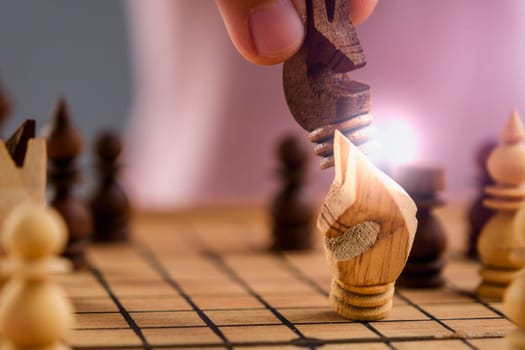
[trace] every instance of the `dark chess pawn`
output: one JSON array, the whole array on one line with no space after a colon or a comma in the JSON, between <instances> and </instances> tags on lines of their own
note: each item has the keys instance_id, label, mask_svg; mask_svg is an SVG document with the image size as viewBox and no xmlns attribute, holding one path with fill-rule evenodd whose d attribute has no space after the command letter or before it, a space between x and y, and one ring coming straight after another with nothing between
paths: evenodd
<instances>
[{"instance_id":1,"label":"dark chess pawn","mask_svg":"<svg viewBox=\"0 0 525 350\"><path fill-rule=\"evenodd\" d=\"M494 210L490 208L485 207L482 203L486 196L484 192L485 187L495 184L495 183L490 176L486 168L486 164L489 156L492 151L499 143L495 140L489 140L482 144L476 155L476 163L478 171L477 186L478 190L478 194L472 203L468 210L469 232L468 239L467 256L476 259L478 258L477 243L480 233L485 224L494 215Z\"/></svg>"},{"instance_id":2,"label":"dark chess pawn","mask_svg":"<svg viewBox=\"0 0 525 350\"><path fill-rule=\"evenodd\" d=\"M398 169L396 179L414 200L418 208L417 215L418 225L412 249L405 267L398 280L398 285L411 288L433 288L442 286L445 282L441 272L447 262L444 256L447 245L447 238L440 222L432 213L433 208L444 203L438 196L437 192L444 189L445 177L443 168L409 166L405 166Z\"/></svg>"},{"instance_id":3,"label":"dark chess pawn","mask_svg":"<svg viewBox=\"0 0 525 350\"><path fill-rule=\"evenodd\" d=\"M112 131L105 131L99 135L95 143L95 148L97 176L97 182L94 193L90 200L90 206L94 222L93 240L99 242L107 242L126 241L129 237L129 232L128 225L130 213L130 208L128 198L118 183L117 179L120 168L118 160L122 150L122 143L120 137Z\"/></svg>"},{"instance_id":4,"label":"dark chess pawn","mask_svg":"<svg viewBox=\"0 0 525 350\"><path fill-rule=\"evenodd\" d=\"M56 108L47 142L48 160L49 160L48 171L49 181L53 190L51 204L62 216L68 228L69 238L63 255L71 260L75 269L85 267L87 263L86 252L92 225L91 215L85 202L75 194L75 186L79 181L79 172L75 162L82 150L83 144L81 135L71 122L70 113L64 100L60 99Z\"/></svg>"},{"instance_id":5,"label":"dark chess pawn","mask_svg":"<svg viewBox=\"0 0 525 350\"><path fill-rule=\"evenodd\" d=\"M306 250L312 248L313 224L314 213L315 207L311 195L305 186L309 155L309 151L295 137L289 136L280 141L277 152L280 163L280 167L278 173L281 180L282 188L273 201L271 209L272 228L273 242L272 249L277 250Z\"/></svg>"}]
</instances>

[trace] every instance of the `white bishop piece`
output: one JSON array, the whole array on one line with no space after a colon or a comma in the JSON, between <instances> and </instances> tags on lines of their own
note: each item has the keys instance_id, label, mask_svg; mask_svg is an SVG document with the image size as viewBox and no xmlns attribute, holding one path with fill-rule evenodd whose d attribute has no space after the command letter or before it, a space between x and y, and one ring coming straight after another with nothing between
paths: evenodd
<instances>
[{"instance_id":1,"label":"white bishop piece","mask_svg":"<svg viewBox=\"0 0 525 350\"><path fill-rule=\"evenodd\" d=\"M60 216L52 209L35 204L24 203L14 208L5 219L2 235L2 244L9 256L4 263L4 272L10 276L0 295L0 329L2 341L2 349L9 349L24 350L29 349L50 350L67 349L62 343L62 339L71 326L72 322L72 308L63 290L51 282L49 277L51 273L67 270L68 265L56 256L64 247L67 236L65 224Z\"/></svg>"},{"instance_id":2,"label":"white bishop piece","mask_svg":"<svg viewBox=\"0 0 525 350\"><path fill-rule=\"evenodd\" d=\"M525 262L517 258L515 252L525 248L525 189L523 185L525 181L525 146L523 142L525 134L519 114L515 110L511 115L501 134L501 144L493 150L488 159L487 166L490 175L495 181L497 185L485 187L486 194L491 196L483 201L485 206L496 210L495 214L486 224L483 228L478 243L478 252L483 264L480 273L482 281L477 290L478 296L488 299L501 300L504 292L507 287L516 277Z\"/></svg>"}]
</instances>

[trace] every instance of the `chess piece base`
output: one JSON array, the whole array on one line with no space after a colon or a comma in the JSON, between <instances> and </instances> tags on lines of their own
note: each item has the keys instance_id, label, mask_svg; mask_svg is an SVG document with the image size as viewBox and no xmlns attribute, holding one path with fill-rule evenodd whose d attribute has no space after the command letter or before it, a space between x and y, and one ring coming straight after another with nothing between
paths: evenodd
<instances>
[{"instance_id":1,"label":"chess piece base","mask_svg":"<svg viewBox=\"0 0 525 350\"><path fill-rule=\"evenodd\" d=\"M334 279L332 282L329 298L329 302L336 312L342 316L353 320L368 321L379 320L387 317L393 305L394 285L393 283L381 285L369 286L351 286L345 285Z\"/></svg>"},{"instance_id":2,"label":"chess piece base","mask_svg":"<svg viewBox=\"0 0 525 350\"><path fill-rule=\"evenodd\" d=\"M18 347L8 343L0 343L1 349L6 350L70 350L71 348L63 344L59 343L43 347L42 346L34 347Z\"/></svg>"},{"instance_id":3,"label":"chess piece base","mask_svg":"<svg viewBox=\"0 0 525 350\"><path fill-rule=\"evenodd\" d=\"M509 284L516 278L520 271L520 269L507 268L503 268L486 265L481 268L480 273L482 280L481 284L477 287L476 293L480 298L492 300L501 301L504 293Z\"/></svg>"},{"instance_id":4,"label":"chess piece base","mask_svg":"<svg viewBox=\"0 0 525 350\"><path fill-rule=\"evenodd\" d=\"M311 250L313 247L313 241L312 234L313 230L310 224L306 225L302 225L299 227L292 228L292 227L284 229L282 228L274 228L273 232L274 242L272 246L272 250L282 251L300 251Z\"/></svg>"},{"instance_id":5,"label":"chess piece base","mask_svg":"<svg viewBox=\"0 0 525 350\"><path fill-rule=\"evenodd\" d=\"M520 329L515 329L507 334L506 338L505 338L507 342L510 346L510 349L515 350L525 350L525 331L524 331Z\"/></svg>"}]
</instances>

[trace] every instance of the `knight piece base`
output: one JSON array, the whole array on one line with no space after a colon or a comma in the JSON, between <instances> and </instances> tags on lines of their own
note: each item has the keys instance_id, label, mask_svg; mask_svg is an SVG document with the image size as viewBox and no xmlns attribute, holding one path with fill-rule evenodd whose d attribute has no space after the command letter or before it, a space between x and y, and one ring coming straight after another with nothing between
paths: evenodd
<instances>
[{"instance_id":1,"label":"knight piece base","mask_svg":"<svg viewBox=\"0 0 525 350\"><path fill-rule=\"evenodd\" d=\"M353 320L366 321L370 321L379 320L387 317L393 305L394 287L393 283L381 285L367 286L349 286L343 284L333 278L329 298L329 302L336 312L342 316Z\"/></svg>"}]
</instances>

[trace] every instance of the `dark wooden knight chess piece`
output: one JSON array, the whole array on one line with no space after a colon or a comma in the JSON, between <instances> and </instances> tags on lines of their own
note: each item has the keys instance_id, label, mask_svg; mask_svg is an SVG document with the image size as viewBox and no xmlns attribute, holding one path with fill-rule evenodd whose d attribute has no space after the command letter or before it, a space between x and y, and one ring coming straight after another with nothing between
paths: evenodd
<instances>
[{"instance_id":1,"label":"dark wooden knight chess piece","mask_svg":"<svg viewBox=\"0 0 525 350\"><path fill-rule=\"evenodd\" d=\"M374 145L366 142L371 139L372 133L371 123L373 118L369 113L370 105L370 86L351 80L346 73L364 66L366 62L361 46L354 28L349 19L348 0L306 0L307 20L305 42L297 53L283 65L283 82L286 99L290 110L297 122L310 133L310 140L316 144L315 153L322 157L321 168L333 167L333 139L335 130L339 130L351 141L364 150Z\"/></svg>"},{"instance_id":2,"label":"dark wooden knight chess piece","mask_svg":"<svg viewBox=\"0 0 525 350\"><path fill-rule=\"evenodd\" d=\"M298 139L292 136L287 136L279 144L277 152L280 163L280 167L278 173L283 186L273 201L271 211L273 243L272 248L276 250L306 250L312 248L313 240L315 208L312 197L310 193L305 186L309 156L307 151Z\"/></svg>"},{"instance_id":3,"label":"dark wooden knight chess piece","mask_svg":"<svg viewBox=\"0 0 525 350\"><path fill-rule=\"evenodd\" d=\"M433 208L444 203L437 193L445 188L445 174L443 169L438 167L404 166L397 169L395 177L399 184L406 190L416 203L418 209L416 217L418 221L418 225L412 249L405 267L398 280L398 285L411 288L432 288L442 286L445 282L442 271L446 263L444 255L447 245L447 238L441 224L432 212Z\"/></svg>"},{"instance_id":4,"label":"dark wooden knight chess piece","mask_svg":"<svg viewBox=\"0 0 525 350\"><path fill-rule=\"evenodd\" d=\"M92 225L91 215L85 202L75 194L75 184L79 182L79 171L75 163L82 150L83 145L82 136L72 123L69 110L64 99L59 99L53 118L51 131L48 137L47 144L49 165L48 169L49 181L54 191L50 204L57 209L64 219L68 229L69 237L66 248L63 255L71 260L76 269L84 267L87 263L86 252Z\"/></svg>"},{"instance_id":5,"label":"dark wooden knight chess piece","mask_svg":"<svg viewBox=\"0 0 525 350\"><path fill-rule=\"evenodd\" d=\"M118 160L122 150L122 143L120 137L115 133L111 131L105 131L100 134L95 142L95 151L97 175L97 182L94 193L90 199L90 206L93 219L93 240L99 242L107 242L126 241L129 237L128 223L130 214L130 208L128 199L117 180L118 174L121 167Z\"/></svg>"}]
</instances>

